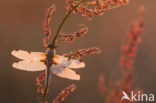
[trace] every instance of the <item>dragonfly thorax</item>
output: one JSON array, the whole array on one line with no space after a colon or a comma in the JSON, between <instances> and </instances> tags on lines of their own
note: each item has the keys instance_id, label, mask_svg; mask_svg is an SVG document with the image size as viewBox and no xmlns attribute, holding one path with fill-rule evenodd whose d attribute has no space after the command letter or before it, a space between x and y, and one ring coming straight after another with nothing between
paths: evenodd
<instances>
[{"instance_id":1,"label":"dragonfly thorax","mask_svg":"<svg viewBox=\"0 0 156 103\"><path fill-rule=\"evenodd\" d=\"M53 64L52 59L54 58L55 52L55 51L51 49L47 49L46 52L46 64L47 66L51 66Z\"/></svg>"}]
</instances>

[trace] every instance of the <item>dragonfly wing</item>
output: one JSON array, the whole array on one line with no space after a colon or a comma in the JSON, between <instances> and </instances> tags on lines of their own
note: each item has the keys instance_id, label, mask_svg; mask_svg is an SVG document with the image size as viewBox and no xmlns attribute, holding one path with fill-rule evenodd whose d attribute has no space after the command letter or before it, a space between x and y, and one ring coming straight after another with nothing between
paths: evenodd
<instances>
[{"instance_id":1,"label":"dragonfly wing","mask_svg":"<svg viewBox=\"0 0 156 103\"><path fill-rule=\"evenodd\" d=\"M19 51L13 50L11 53L12 55L20 59L30 61L40 61L40 60L45 58L46 56L46 54L41 52L30 52L22 50L17 50Z\"/></svg>"},{"instance_id":2,"label":"dragonfly wing","mask_svg":"<svg viewBox=\"0 0 156 103\"><path fill-rule=\"evenodd\" d=\"M65 56L55 55L53 59L54 59L54 63L55 62L58 64L62 64L68 61L68 58L64 57Z\"/></svg>"},{"instance_id":3,"label":"dragonfly wing","mask_svg":"<svg viewBox=\"0 0 156 103\"><path fill-rule=\"evenodd\" d=\"M81 68L85 67L85 63L84 62L80 62L79 60L74 59L70 59L67 63L66 65L68 65L65 67L77 69L75 68Z\"/></svg>"},{"instance_id":4,"label":"dragonfly wing","mask_svg":"<svg viewBox=\"0 0 156 103\"><path fill-rule=\"evenodd\" d=\"M63 78L74 80L80 80L80 75L79 75L74 71L68 68L65 68L59 65L52 65L52 72L56 75Z\"/></svg>"},{"instance_id":5,"label":"dragonfly wing","mask_svg":"<svg viewBox=\"0 0 156 103\"><path fill-rule=\"evenodd\" d=\"M41 71L46 69L46 65L42 62L36 61L21 61L13 63L13 65L12 65L14 68L26 71L33 71L31 72L37 71Z\"/></svg>"},{"instance_id":6,"label":"dragonfly wing","mask_svg":"<svg viewBox=\"0 0 156 103\"><path fill-rule=\"evenodd\" d=\"M85 67L85 63L83 62L78 61L80 60L73 59L67 60L69 59L63 56L56 55L54 58L54 62L57 62L55 63L65 67L72 68L76 68L74 69L78 68L82 68Z\"/></svg>"}]
</instances>

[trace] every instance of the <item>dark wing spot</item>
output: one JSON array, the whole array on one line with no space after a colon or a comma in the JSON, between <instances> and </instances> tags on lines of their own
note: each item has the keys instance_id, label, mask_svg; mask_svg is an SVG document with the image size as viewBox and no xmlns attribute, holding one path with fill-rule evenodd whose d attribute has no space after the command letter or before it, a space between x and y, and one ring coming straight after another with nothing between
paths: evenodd
<instances>
[{"instance_id":1,"label":"dark wing spot","mask_svg":"<svg viewBox=\"0 0 156 103\"><path fill-rule=\"evenodd\" d=\"M26 51L30 54L32 53L30 51Z\"/></svg>"}]
</instances>

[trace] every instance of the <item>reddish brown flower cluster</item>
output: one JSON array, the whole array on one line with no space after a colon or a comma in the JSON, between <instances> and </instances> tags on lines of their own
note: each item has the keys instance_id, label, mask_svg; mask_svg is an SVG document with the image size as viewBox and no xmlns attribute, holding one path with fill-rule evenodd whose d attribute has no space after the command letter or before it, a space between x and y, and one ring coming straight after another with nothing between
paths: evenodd
<instances>
[{"instance_id":1,"label":"reddish brown flower cluster","mask_svg":"<svg viewBox=\"0 0 156 103\"><path fill-rule=\"evenodd\" d=\"M64 56L70 58L70 59L73 58L79 59L86 55L91 54L100 54L101 53L101 49L96 47L91 47L93 48L83 49L79 50L75 52L71 52L68 54L64 54Z\"/></svg>"},{"instance_id":2,"label":"reddish brown flower cluster","mask_svg":"<svg viewBox=\"0 0 156 103\"><path fill-rule=\"evenodd\" d=\"M128 71L132 71L131 70L132 68L133 70L133 63L135 59L137 50L138 48L138 43L140 43L142 34L144 33L144 31L142 19L143 7L141 7L139 11L139 18L137 20L133 22L128 33L126 34L128 35L127 38L127 43L122 45L122 55L120 59L120 64L123 69L124 72L127 67ZM129 69L130 68L131 68L130 70Z\"/></svg>"},{"instance_id":3,"label":"reddish brown flower cluster","mask_svg":"<svg viewBox=\"0 0 156 103\"><path fill-rule=\"evenodd\" d=\"M43 74L42 72L38 78L36 78L37 91L39 93L42 95L44 93L44 89L41 82L44 80L45 80L45 72L43 72Z\"/></svg>"},{"instance_id":4,"label":"reddish brown flower cluster","mask_svg":"<svg viewBox=\"0 0 156 103\"><path fill-rule=\"evenodd\" d=\"M128 0L104 0L106 1L100 0L93 0L95 1L84 3L83 3L77 7L75 11L74 10L74 14L76 12L81 12L82 14L82 16L88 16L89 18L89 20L91 20L93 15L103 15L105 11L111 9L119 7L128 3L130 1ZM66 0L66 8L67 10L71 10L79 1L80 3L80 0ZM89 5L94 5L94 8L89 8Z\"/></svg>"},{"instance_id":5,"label":"reddish brown flower cluster","mask_svg":"<svg viewBox=\"0 0 156 103\"><path fill-rule=\"evenodd\" d=\"M50 35L51 35L51 30L49 25L52 17L52 15L55 11L56 10L55 5L52 5L46 12L46 16L42 24L43 24L43 26L45 37L43 39L44 46L47 47Z\"/></svg>"},{"instance_id":6,"label":"reddish brown flower cluster","mask_svg":"<svg viewBox=\"0 0 156 103\"><path fill-rule=\"evenodd\" d=\"M71 84L73 85L70 85L60 92L57 97L53 100L53 103L59 103L65 100L67 96L69 96L71 92L73 92L76 88L77 86L75 84Z\"/></svg>"},{"instance_id":7,"label":"reddish brown flower cluster","mask_svg":"<svg viewBox=\"0 0 156 103\"><path fill-rule=\"evenodd\" d=\"M114 2L116 4L124 5L130 2L128 1L130 0L112 0L112 2Z\"/></svg>"},{"instance_id":8,"label":"reddish brown flower cluster","mask_svg":"<svg viewBox=\"0 0 156 103\"><path fill-rule=\"evenodd\" d=\"M68 12L72 7L72 0L65 0L65 4L66 6L65 7Z\"/></svg>"},{"instance_id":9,"label":"reddish brown flower cluster","mask_svg":"<svg viewBox=\"0 0 156 103\"><path fill-rule=\"evenodd\" d=\"M87 2L84 2L85 0L65 0L67 13L62 20L57 30L56 34L53 39L52 43L55 45L58 38L61 37L63 41L68 41L72 42L73 41L78 37L80 37L85 36L88 31L88 28L86 27L82 27L79 31L72 33L74 34L60 33L60 32L64 24L67 19L72 13L77 14L75 13L79 12L83 15L81 16L88 16L90 20L91 19L93 15L103 15L105 11L111 9L119 7L128 3L130 1L128 0L104 0L106 1L100 0L95 0L91 2L85 1ZM52 15L54 12L56 8L55 9L55 5L52 5L46 12L46 16L43 22L44 33L45 35L43 39L44 45L46 47L48 46L49 42L49 38L51 34L51 30L49 25L51 20ZM63 54L70 59L73 58L79 59L86 55L91 54L97 54L101 53L101 49L96 47L94 47L92 48L79 50L75 52L71 52L68 54ZM72 92L75 90L76 86L77 85L73 84L63 90L56 98L53 102L54 103L59 103L60 101L64 101L67 96ZM45 101L45 97L47 93L48 87L42 88L42 83L41 83L45 78L45 74L41 74L39 78L36 79L36 83L38 87L38 92L41 93L43 102ZM99 86L101 93L105 91L104 81L104 77L101 76L100 78L100 82Z\"/></svg>"},{"instance_id":10,"label":"reddish brown flower cluster","mask_svg":"<svg viewBox=\"0 0 156 103\"><path fill-rule=\"evenodd\" d=\"M122 71L123 77L115 83L115 85L111 91L109 97L107 101L110 103L133 103L135 102L125 101L126 100L121 101L121 97L123 96L122 92L123 90L127 93L129 94L131 90L134 78L133 75L133 69L134 71L133 63L135 59L137 50L138 48L138 43L140 43L141 37L143 35L144 31L142 18L144 9L143 7L140 7L139 11L139 15L137 20L133 22L127 34L127 42L122 45L122 54L120 60L120 65L122 69Z\"/></svg>"},{"instance_id":11,"label":"reddish brown flower cluster","mask_svg":"<svg viewBox=\"0 0 156 103\"><path fill-rule=\"evenodd\" d=\"M88 27L83 27L78 31L73 33L73 34L62 33L58 36L62 37L63 42L64 41L68 41L71 42L75 40L77 37L81 37L86 35L88 31Z\"/></svg>"},{"instance_id":12,"label":"reddish brown flower cluster","mask_svg":"<svg viewBox=\"0 0 156 103\"><path fill-rule=\"evenodd\" d=\"M104 75L100 75L99 78L99 82L98 87L99 85L98 89L99 87L99 92L101 97L105 97L104 96L106 89L105 80Z\"/></svg>"},{"instance_id":13,"label":"reddish brown flower cluster","mask_svg":"<svg viewBox=\"0 0 156 103\"><path fill-rule=\"evenodd\" d=\"M42 96L44 93L45 88L44 88L42 83L44 82L45 78L45 72L41 73L40 73L39 77L36 78L36 80L37 92L41 94ZM49 77L52 78L52 75Z\"/></svg>"}]
</instances>

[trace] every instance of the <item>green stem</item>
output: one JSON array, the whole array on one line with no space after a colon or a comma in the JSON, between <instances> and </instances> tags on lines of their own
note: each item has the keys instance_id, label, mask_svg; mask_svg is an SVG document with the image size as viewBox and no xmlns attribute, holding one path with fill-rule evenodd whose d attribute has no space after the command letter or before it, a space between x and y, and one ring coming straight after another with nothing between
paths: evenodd
<instances>
[{"instance_id":1,"label":"green stem","mask_svg":"<svg viewBox=\"0 0 156 103\"><path fill-rule=\"evenodd\" d=\"M59 26L55 36L52 42L52 44L55 44L56 40L58 37L61 29L63 25L72 12L82 3L86 0L81 0L83 1L80 1L77 5L72 8L72 10L70 10L64 18Z\"/></svg>"},{"instance_id":2,"label":"green stem","mask_svg":"<svg viewBox=\"0 0 156 103\"><path fill-rule=\"evenodd\" d=\"M48 90L48 86L47 84L44 90L44 93L41 98L41 103L44 103L45 102L45 98Z\"/></svg>"},{"instance_id":3,"label":"green stem","mask_svg":"<svg viewBox=\"0 0 156 103\"><path fill-rule=\"evenodd\" d=\"M52 44L55 44L56 40L57 39L61 29L63 25L72 12L82 3L86 0L81 0L83 1L80 1L77 5L72 8L72 10L70 10L64 18L59 26L55 36L52 42ZM44 103L45 102L45 98L48 90L48 86L47 84L44 90L44 93L41 98L41 103Z\"/></svg>"}]
</instances>

